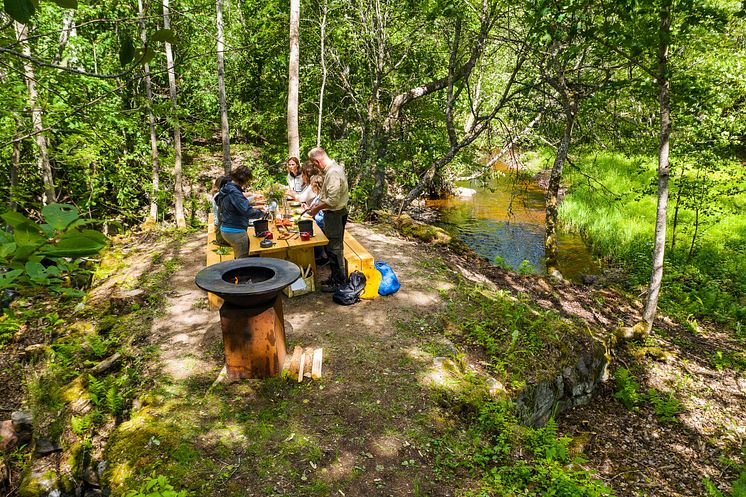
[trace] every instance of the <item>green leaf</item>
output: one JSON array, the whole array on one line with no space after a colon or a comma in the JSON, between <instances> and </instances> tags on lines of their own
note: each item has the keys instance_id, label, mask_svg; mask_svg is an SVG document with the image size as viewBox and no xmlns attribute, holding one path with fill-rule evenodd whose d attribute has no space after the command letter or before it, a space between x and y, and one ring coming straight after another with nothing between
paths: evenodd
<instances>
[{"instance_id":1,"label":"green leaf","mask_svg":"<svg viewBox=\"0 0 746 497\"><path fill-rule=\"evenodd\" d=\"M0 258L6 258L10 256L15 252L17 248L17 244L14 242L4 243L4 244L0 245Z\"/></svg>"},{"instance_id":2,"label":"green leaf","mask_svg":"<svg viewBox=\"0 0 746 497\"><path fill-rule=\"evenodd\" d=\"M23 269L15 269L10 271L0 273L0 288L6 287L12 284L17 278L19 276L23 273Z\"/></svg>"},{"instance_id":3,"label":"green leaf","mask_svg":"<svg viewBox=\"0 0 746 497\"><path fill-rule=\"evenodd\" d=\"M1 217L13 228L16 228L25 224L30 225L34 225L36 224L24 215L14 211L10 211L5 213L0 216Z\"/></svg>"},{"instance_id":4,"label":"green leaf","mask_svg":"<svg viewBox=\"0 0 746 497\"><path fill-rule=\"evenodd\" d=\"M39 252L45 255L61 257L83 257L97 254L105 245L107 240L106 236L99 232L91 230L85 230L81 231L73 230L64 234L54 246L46 246Z\"/></svg>"},{"instance_id":5,"label":"green leaf","mask_svg":"<svg viewBox=\"0 0 746 497\"><path fill-rule=\"evenodd\" d=\"M135 53L135 48L132 40L130 36L126 34L122 36L120 41L121 43L119 53L119 58L121 66L125 66L133 60Z\"/></svg>"},{"instance_id":6,"label":"green leaf","mask_svg":"<svg viewBox=\"0 0 746 497\"><path fill-rule=\"evenodd\" d=\"M42 215L47 222L57 230L63 230L69 226L74 221L79 218L79 212L75 206L67 204L48 204L42 210Z\"/></svg>"},{"instance_id":7,"label":"green leaf","mask_svg":"<svg viewBox=\"0 0 746 497\"><path fill-rule=\"evenodd\" d=\"M30 18L34 13L39 2L32 0L4 0L4 10L10 17L19 22L24 24L28 22Z\"/></svg>"},{"instance_id":8,"label":"green leaf","mask_svg":"<svg viewBox=\"0 0 746 497\"><path fill-rule=\"evenodd\" d=\"M73 9L77 9L78 7L78 0L51 0L59 6L63 8Z\"/></svg>"},{"instance_id":9,"label":"green leaf","mask_svg":"<svg viewBox=\"0 0 746 497\"><path fill-rule=\"evenodd\" d=\"M35 262L27 262L25 266L26 273L34 280L43 280L47 278L48 274L46 269L41 263Z\"/></svg>"},{"instance_id":10,"label":"green leaf","mask_svg":"<svg viewBox=\"0 0 746 497\"><path fill-rule=\"evenodd\" d=\"M172 44L176 43L176 39L174 34L172 30L168 29L161 29L153 33L150 38L153 41L162 41L167 42Z\"/></svg>"},{"instance_id":11,"label":"green leaf","mask_svg":"<svg viewBox=\"0 0 746 497\"><path fill-rule=\"evenodd\" d=\"M14 233L15 241L19 247L37 247L43 244L47 240L41 236L35 226L30 227L25 225L15 228Z\"/></svg>"}]
</instances>

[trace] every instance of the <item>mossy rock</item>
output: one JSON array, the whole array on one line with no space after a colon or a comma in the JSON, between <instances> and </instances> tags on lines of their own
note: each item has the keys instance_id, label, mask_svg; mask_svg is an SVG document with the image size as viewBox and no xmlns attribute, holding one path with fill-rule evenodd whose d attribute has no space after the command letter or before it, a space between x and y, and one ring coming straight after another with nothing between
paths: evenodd
<instances>
[{"instance_id":1,"label":"mossy rock","mask_svg":"<svg viewBox=\"0 0 746 497\"><path fill-rule=\"evenodd\" d=\"M452 238L445 230L428 224L417 222L408 215L404 214L393 219L393 223L403 235L421 240L427 243L431 243L435 245L450 245Z\"/></svg>"},{"instance_id":2,"label":"mossy rock","mask_svg":"<svg viewBox=\"0 0 746 497\"><path fill-rule=\"evenodd\" d=\"M22 480L18 490L18 497L45 497L55 490L59 489L59 476L53 471L49 471L39 472L28 469Z\"/></svg>"}]
</instances>

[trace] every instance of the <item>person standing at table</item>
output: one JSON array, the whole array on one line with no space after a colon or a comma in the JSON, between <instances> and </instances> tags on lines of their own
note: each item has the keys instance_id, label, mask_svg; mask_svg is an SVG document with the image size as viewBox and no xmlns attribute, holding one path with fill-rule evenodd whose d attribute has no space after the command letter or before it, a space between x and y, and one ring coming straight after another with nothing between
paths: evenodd
<instances>
[{"instance_id":1,"label":"person standing at table","mask_svg":"<svg viewBox=\"0 0 746 497\"><path fill-rule=\"evenodd\" d=\"M318 202L309 211L310 216L315 216L319 211L324 210L324 225L323 232L329 240L327 250L331 271L331 277L320 285L323 292L334 292L346 279L346 267L344 255L344 235L348 214L347 204L349 200L348 181L343 167L329 157L324 149L320 147L315 147L309 151L308 156L322 172L324 177Z\"/></svg>"},{"instance_id":2,"label":"person standing at table","mask_svg":"<svg viewBox=\"0 0 746 497\"><path fill-rule=\"evenodd\" d=\"M252 171L247 166L240 166L230 173L231 181L224 185L215 199L220 211L220 230L223 238L233 249L234 259L245 258L249 256L249 245L247 231L250 219L257 219L262 217L264 213L252 207L244 192L244 188L248 186L252 178Z\"/></svg>"}]
</instances>

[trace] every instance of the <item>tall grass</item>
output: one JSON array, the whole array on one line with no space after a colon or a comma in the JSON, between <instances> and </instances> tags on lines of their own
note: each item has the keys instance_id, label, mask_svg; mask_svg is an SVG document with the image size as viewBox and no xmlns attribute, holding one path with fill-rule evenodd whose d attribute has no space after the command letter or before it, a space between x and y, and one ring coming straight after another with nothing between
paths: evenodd
<instances>
[{"instance_id":1,"label":"tall grass","mask_svg":"<svg viewBox=\"0 0 746 497\"><path fill-rule=\"evenodd\" d=\"M695 201L679 207L676 248L675 253L670 251L672 236L674 209L680 176L673 174L670 181L667 255L660 306L666 311L688 318L707 319L716 322L742 326L746 323L746 193L729 194L714 193L696 201L707 207L707 213L700 212L697 240L690 255L691 243L695 230ZM643 285L649 279L657 197L656 160L651 157L626 157L620 154L607 153L603 154L584 154L574 167L566 169L565 179L570 188L560 207L560 218L564 226L583 235L589 242L594 252L624 265L628 272L630 286ZM724 173L709 173L711 182L727 186L729 179ZM743 167L734 163L733 168ZM693 180L685 174L684 179Z\"/></svg>"}]
</instances>

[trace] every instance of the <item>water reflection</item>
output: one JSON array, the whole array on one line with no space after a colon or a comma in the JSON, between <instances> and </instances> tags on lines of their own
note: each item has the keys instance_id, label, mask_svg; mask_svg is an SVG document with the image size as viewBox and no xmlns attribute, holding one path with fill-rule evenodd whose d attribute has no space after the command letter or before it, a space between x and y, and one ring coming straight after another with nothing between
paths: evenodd
<instances>
[{"instance_id":1,"label":"water reflection","mask_svg":"<svg viewBox=\"0 0 746 497\"><path fill-rule=\"evenodd\" d=\"M532 181L516 181L514 173L504 173L485 184L475 182L461 183L456 186L477 190L472 197L452 197L444 200L428 201L429 205L440 211L440 224L447 230L457 235L477 253L493 262L498 259L515 270L528 263L535 272L544 273L546 269L544 262L544 191ZM580 274L597 274L600 268L579 236L560 232L558 237L559 249L559 269L565 277L577 279Z\"/></svg>"}]
</instances>

